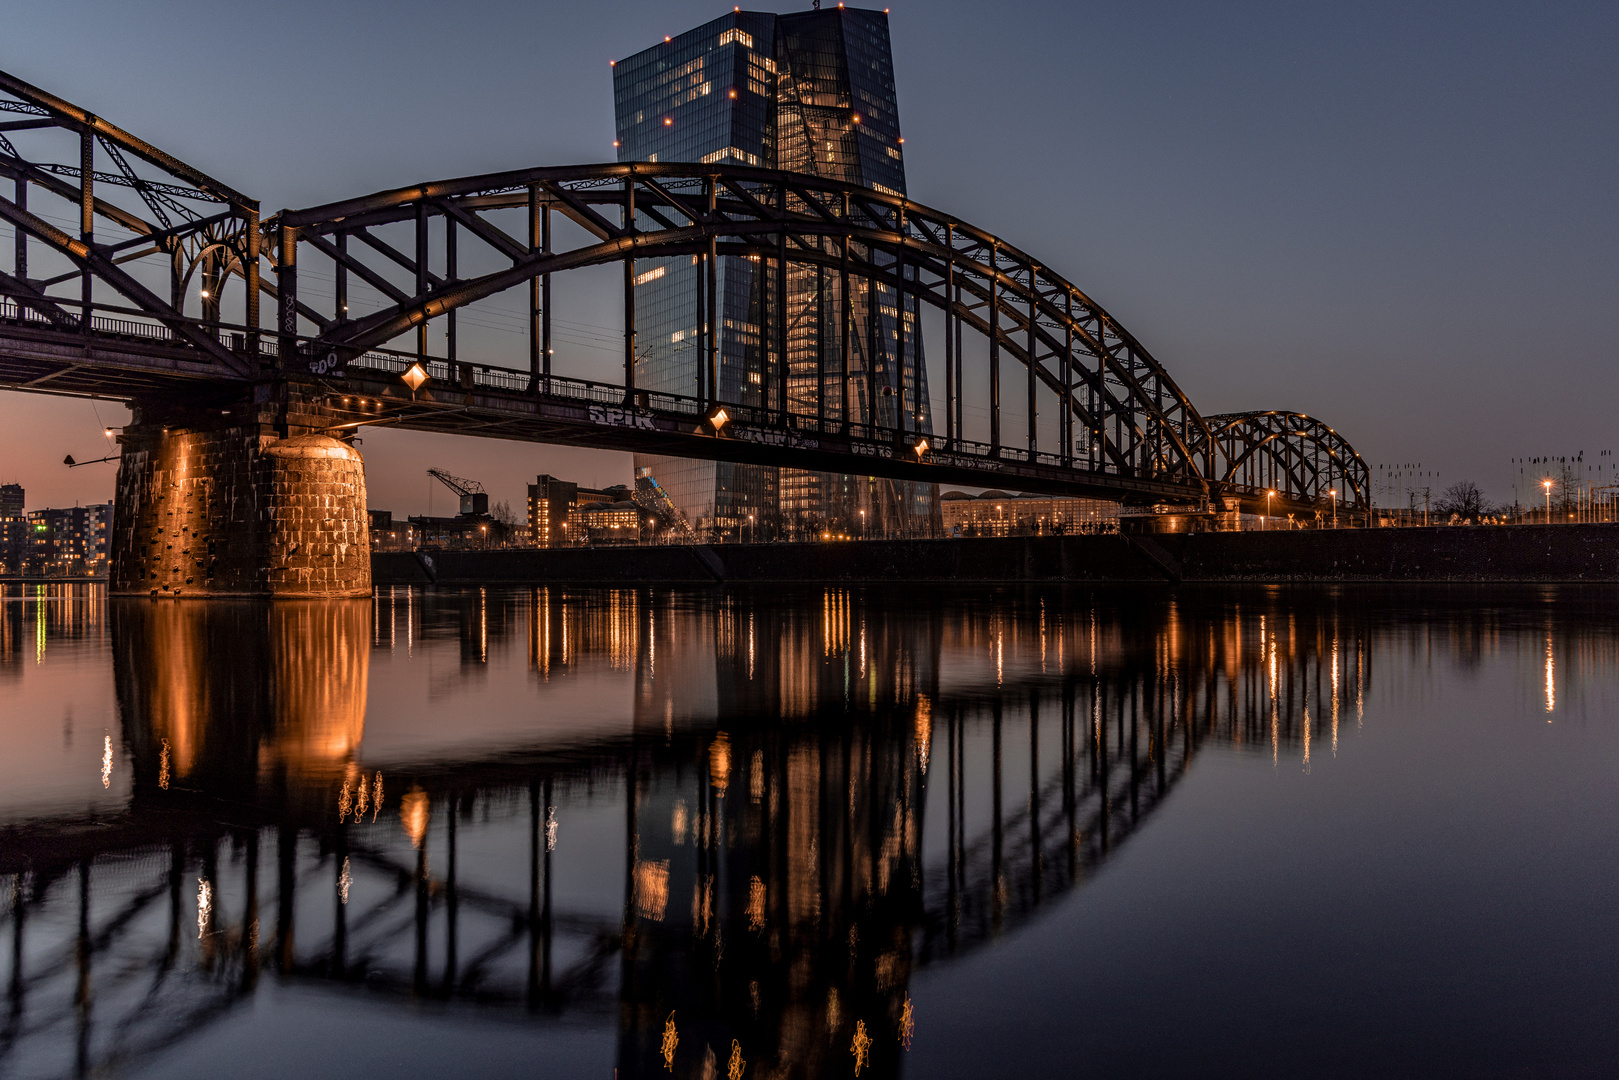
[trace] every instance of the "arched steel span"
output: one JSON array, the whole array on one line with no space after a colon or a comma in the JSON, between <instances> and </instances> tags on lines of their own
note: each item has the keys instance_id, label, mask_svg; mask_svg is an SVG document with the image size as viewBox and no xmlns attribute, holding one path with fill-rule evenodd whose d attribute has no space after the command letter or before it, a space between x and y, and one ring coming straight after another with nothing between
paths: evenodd
<instances>
[{"instance_id":1,"label":"arched steel span","mask_svg":"<svg viewBox=\"0 0 1619 1080\"><path fill-rule=\"evenodd\" d=\"M258 202L73 104L0 71L0 111L22 116L0 125L0 172L15 184L0 213L17 233L12 274L0 273L0 385L123 398L174 391L177 383L339 375L332 389L372 395L404 426L932 480L1101 495L1131 502L1199 503L1223 494L1253 501L1272 487L1291 509L1308 509L1340 478L1346 507L1368 502L1361 460L1328 429L1206 422L1147 349L1080 290L1026 253L963 221L894 195L793 174L730 166L641 163L522 170L420 185L278 216L260 228ZM722 254L760 259L783 296L788 269L818 276L812 357L789 359L787 304L776 303L759 385L735 402L720 400L715 337L705 333L694 395L651 393L635 386L635 261L687 255L712 266ZM625 265L624 380L616 386L551 376L551 274L615 261ZM528 368L468 361L455 355L455 312L479 299L527 284L531 294ZM943 424L904 377L905 350L918 348L923 303L945 313ZM299 249L332 260L337 284L328 306L298 292ZM452 405L431 390L415 399L399 393L397 374L417 358L462 393ZM385 310L351 321L345 300L350 277L384 298ZM586 242L559 251L549 227L553 210L584 227ZM277 343L268 357L260 349L260 294L278 304ZM77 236L56 227L29 206L30 193L79 218ZM165 263L168 299L130 272L141 259ZM988 411L988 443L963 437L967 401ZM242 280L240 323L221 320L221 298L229 277ZM447 357L425 357L426 326L435 319L449 324ZM723 438L693 422L722 402L736 421ZM458 243L471 257L507 265L466 278L456 273ZM414 222L415 241L402 251L374 229ZM366 351L416 329L418 354ZM1006 394L1018 395L1025 430L1013 434L1002 421ZM492 218L527 209L526 236L513 236ZM717 326L712 272L695 321ZM30 243L53 264L45 276L29 273ZM96 238L98 220L133 235L110 243ZM1018 389L1002 381L1002 356L1023 370ZM983 338L967 365L962 329ZM281 284L265 279L263 257Z\"/></svg>"},{"instance_id":2,"label":"arched steel span","mask_svg":"<svg viewBox=\"0 0 1619 1080\"><path fill-rule=\"evenodd\" d=\"M1223 491L1241 492L1256 509L1269 491L1275 491L1279 506L1311 507L1330 513L1335 498L1341 511L1360 513L1368 510L1372 502L1368 465L1337 431L1314 418L1299 412L1267 411L1216 415L1205 418L1213 435L1213 479Z\"/></svg>"},{"instance_id":3,"label":"arched steel span","mask_svg":"<svg viewBox=\"0 0 1619 1080\"><path fill-rule=\"evenodd\" d=\"M246 285L245 322L252 327L258 323L259 266L259 203L101 118L5 72L0 72L0 113L22 114L26 119L0 124L0 175L13 180L12 198L0 197L0 215L16 232L12 273L0 272L0 294L11 299L16 320L79 333L135 334L155 321L166 337L192 354L177 366L194 374L241 378L256 374L259 366L224 345L205 325L218 322L220 287L227 275L242 277ZM123 265L155 254L170 263L171 296L165 300L124 269ZM29 270L29 241L41 244L75 269L52 277L33 277ZM79 221L76 237L29 210L29 192L51 198L54 211L73 213ZM192 278L200 271L203 283L202 319L186 317L182 302ZM134 234L133 239L109 244L96 239L97 219ZM53 131L72 136L77 154L61 161L61 140L40 139ZM77 282L80 296L71 299L52 289ZM96 299L110 291L120 299L117 305ZM139 196L121 200L139 207L139 212L118 203L117 194ZM17 139L35 152L22 153L11 138ZM97 171L97 158L116 172Z\"/></svg>"},{"instance_id":4,"label":"arched steel span","mask_svg":"<svg viewBox=\"0 0 1619 1080\"><path fill-rule=\"evenodd\" d=\"M937 433L918 396L891 382L913 333L879 342L864 299L873 292L913 320L926 302L946 315L944 430L936 448L1011 462L1043 460L1088 474L1145 480L1198 501L1207 496L1209 429L1169 375L1140 343L1084 293L1037 260L980 228L895 195L790 173L721 165L633 163L533 169L430 183L279 215L269 221L281 290L282 365L335 368L415 329L423 350L427 323L496 293L529 284L538 314L531 332L529 375L537 385L549 380L550 333L539 294L554 273L612 262L624 263L625 324L623 386L626 402L636 401L635 260L688 255L709 265L707 296L694 302L710 329L718 324L711 267L721 255L765 259L780 297L788 268L811 268L836 291L838 312L819 312L813 360L789 371L786 304L772 302L774 325L764 329L772 353L747 401L724 401L718 394L718 341L705 332L694 407L744 406L786 428L848 432L900 443ZM972 445L963 438L964 369L960 327L983 335L988 389L989 443ZM317 252L334 264L337 286L318 302L295 281L301 251ZM1003 423L1002 356L1020 367L1026 430L1013 437ZM878 424L852 422L851 379L866 378L867 401L897 394L900 405ZM350 274L393 300L390 306L359 319L344 319ZM458 246L481 243L508 266L462 280L455 272ZM549 220L553 209L584 228L587 241L567 251L554 248ZM490 220L491 212L527 209L527 236L513 236ZM414 245L400 251L371 230L413 222ZM444 221L444 275L431 273L433 219ZM796 403L787 389L793 379L819 383L821 392ZM1042 408L1055 411L1055 445L1040 446ZM313 341L300 341L298 315L317 326ZM852 365L861 354L876 355L876 364ZM401 286L400 269L414 278Z\"/></svg>"}]
</instances>

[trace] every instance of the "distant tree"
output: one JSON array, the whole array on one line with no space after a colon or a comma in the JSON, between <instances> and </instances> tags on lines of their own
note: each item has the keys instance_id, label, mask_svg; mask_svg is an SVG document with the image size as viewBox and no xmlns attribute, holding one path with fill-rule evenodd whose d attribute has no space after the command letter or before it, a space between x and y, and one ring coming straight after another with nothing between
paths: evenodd
<instances>
[{"instance_id":1,"label":"distant tree","mask_svg":"<svg viewBox=\"0 0 1619 1080\"><path fill-rule=\"evenodd\" d=\"M508 502L503 500L495 505L491 512L491 516L497 521L509 528L517 526L521 523L512 510Z\"/></svg>"},{"instance_id":2,"label":"distant tree","mask_svg":"<svg viewBox=\"0 0 1619 1080\"><path fill-rule=\"evenodd\" d=\"M1492 506L1475 483L1469 480L1461 480L1452 484L1444 490L1434 504L1434 508L1441 516L1452 515L1465 521L1476 521L1492 512Z\"/></svg>"}]
</instances>

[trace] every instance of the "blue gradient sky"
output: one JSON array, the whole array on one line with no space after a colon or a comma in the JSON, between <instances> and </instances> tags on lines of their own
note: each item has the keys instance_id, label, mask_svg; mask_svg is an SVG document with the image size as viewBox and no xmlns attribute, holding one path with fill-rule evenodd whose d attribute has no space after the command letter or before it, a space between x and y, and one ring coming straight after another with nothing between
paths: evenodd
<instances>
[{"instance_id":1,"label":"blue gradient sky","mask_svg":"<svg viewBox=\"0 0 1619 1080\"><path fill-rule=\"evenodd\" d=\"M1611 417L1618 383L1613 326L1619 285L1619 5L1590 3L980 3L899 1L890 14L911 196L1001 234L1079 284L1153 350L1204 413L1279 407L1315 413L1347 435L1370 463L1421 461L1445 483L1465 476L1510 499L1509 457L1619 448ZM243 5L157 0L125 5L59 0L9 11L0 66L92 110L261 200L266 213L431 178L526 166L612 159L610 60L722 13L716 3L295 2ZM538 470L601 484L629 479L627 456L376 430L365 439L373 507L425 512L428 464L480 479L515 505ZM25 483L31 507L109 498L111 465L65 471L62 455L95 456L102 422L122 422L118 406L0 393L0 480Z\"/></svg>"}]
</instances>

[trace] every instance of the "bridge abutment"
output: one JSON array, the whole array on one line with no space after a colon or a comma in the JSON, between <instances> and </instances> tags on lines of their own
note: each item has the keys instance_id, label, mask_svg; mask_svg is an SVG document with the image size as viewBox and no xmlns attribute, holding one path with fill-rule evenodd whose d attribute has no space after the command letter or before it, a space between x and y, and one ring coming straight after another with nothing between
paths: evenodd
<instances>
[{"instance_id":1,"label":"bridge abutment","mask_svg":"<svg viewBox=\"0 0 1619 1080\"><path fill-rule=\"evenodd\" d=\"M363 458L351 444L323 433L335 422L317 399L301 398L282 388L258 387L251 401L136 402L136 422L124 430L114 512L110 584L114 594L168 597L348 597L369 595L371 588L369 535Z\"/></svg>"}]
</instances>

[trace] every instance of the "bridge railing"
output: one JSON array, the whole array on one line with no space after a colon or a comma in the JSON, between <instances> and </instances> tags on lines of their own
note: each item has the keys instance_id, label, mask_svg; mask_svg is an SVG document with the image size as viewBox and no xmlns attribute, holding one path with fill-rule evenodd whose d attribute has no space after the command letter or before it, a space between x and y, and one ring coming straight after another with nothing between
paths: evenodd
<instances>
[{"instance_id":1,"label":"bridge railing","mask_svg":"<svg viewBox=\"0 0 1619 1080\"><path fill-rule=\"evenodd\" d=\"M153 340L174 341L176 337L172 330L160 323L96 315L92 315L91 328L94 333ZM54 319L12 299L0 297L0 321L23 325L35 325L47 329L80 329L83 317L70 314L58 316Z\"/></svg>"},{"instance_id":2,"label":"bridge railing","mask_svg":"<svg viewBox=\"0 0 1619 1080\"><path fill-rule=\"evenodd\" d=\"M397 376L419 363L438 385L530 395L702 420L716 404L694 396L652 389L637 389L627 398L622 384L552 374L540 375L494 365L378 348L365 351L347 362L348 368ZM1090 450L1084 442L1077 442L1072 455L1041 451L959 438L951 440L931 432L856 421L846 423L836 417L730 402L720 402L734 425L783 432L790 438L814 438L827 435L908 449L924 438L929 444L926 454L934 461L954 456L978 461L1077 469L1093 474L1135 476L1140 474ZM92 316L91 329L96 335L189 347L171 327L150 319L130 318L127 310L115 308ZM12 299L0 297L0 322L78 333L79 316L50 317ZM250 330L244 325L187 321L236 355L248 358ZM273 366L281 359L276 334L257 330L257 360L261 366Z\"/></svg>"},{"instance_id":3,"label":"bridge railing","mask_svg":"<svg viewBox=\"0 0 1619 1080\"><path fill-rule=\"evenodd\" d=\"M427 357L384 349L372 349L348 361L348 367L399 375L420 363L432 380L444 384L526 393L618 407L626 405L649 412L681 414L695 419L705 416L713 405L695 396L655 390L637 389L627 402L623 385L558 375L540 375L486 364ZM928 432L860 422L845 423L834 418L721 401L732 423L786 430L807 436L834 434L872 442L912 444L919 438L928 440L930 454L959 454L1014 463L1022 462L1060 467L1075 467L1084 456L1083 449L1072 457L1002 445L998 454L990 443L961 439L949 441ZM1090 471L1114 473L1121 471L1109 462L1095 462ZM264 356L274 355L274 342L263 343Z\"/></svg>"}]
</instances>

